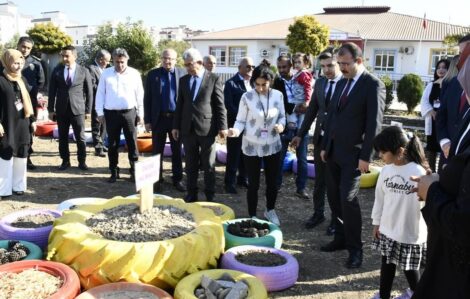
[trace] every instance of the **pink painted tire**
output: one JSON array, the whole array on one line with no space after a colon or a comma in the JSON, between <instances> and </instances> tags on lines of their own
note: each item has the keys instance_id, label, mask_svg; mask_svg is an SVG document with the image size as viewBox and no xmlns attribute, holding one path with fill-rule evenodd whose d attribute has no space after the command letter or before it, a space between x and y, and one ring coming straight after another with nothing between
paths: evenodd
<instances>
[{"instance_id":1,"label":"pink painted tire","mask_svg":"<svg viewBox=\"0 0 470 299\"><path fill-rule=\"evenodd\" d=\"M226 164L227 160L227 150L226 145L224 145L216 144L216 158L219 163Z\"/></svg>"},{"instance_id":2,"label":"pink painted tire","mask_svg":"<svg viewBox=\"0 0 470 299\"><path fill-rule=\"evenodd\" d=\"M50 214L57 218L61 216L60 212L54 210L42 209L29 209L12 213L7 215L0 219L0 239L13 240L21 240L28 241L35 244L42 249L47 248L49 235L52 229L52 225L42 227L34 228L19 228L11 226L11 223L15 221L19 217L28 215L41 214Z\"/></svg>"},{"instance_id":3,"label":"pink painted tire","mask_svg":"<svg viewBox=\"0 0 470 299\"><path fill-rule=\"evenodd\" d=\"M307 157L308 169L308 177L311 178L315 178L315 166L314 162L313 157ZM297 174L298 168L297 163L297 159L296 157L293 161L292 170L295 174Z\"/></svg>"},{"instance_id":4,"label":"pink painted tire","mask_svg":"<svg viewBox=\"0 0 470 299\"><path fill-rule=\"evenodd\" d=\"M278 291L286 289L294 285L298 279L299 269L299 265L296 259L286 251L269 247L246 245L242 246L233 247L226 251L222 257L221 262L221 268L235 270L250 274L261 280L269 292L274 291ZM269 267L253 266L241 263L234 257L239 253L250 251L255 251L257 250L265 250L281 256L286 259L286 263L279 266Z\"/></svg>"}]
</instances>

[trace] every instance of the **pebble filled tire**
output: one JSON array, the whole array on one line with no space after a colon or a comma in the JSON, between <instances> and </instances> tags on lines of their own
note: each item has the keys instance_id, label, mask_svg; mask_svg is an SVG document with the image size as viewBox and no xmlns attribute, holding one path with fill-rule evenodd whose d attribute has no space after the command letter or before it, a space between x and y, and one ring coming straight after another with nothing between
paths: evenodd
<instances>
[{"instance_id":1,"label":"pebble filled tire","mask_svg":"<svg viewBox=\"0 0 470 299\"><path fill-rule=\"evenodd\" d=\"M314 162L313 157L307 157L307 163L308 169L307 176L310 178L315 178L315 166ZM295 174L297 174L298 168L297 162L297 158L295 158L293 162L292 169Z\"/></svg>"},{"instance_id":2,"label":"pebble filled tire","mask_svg":"<svg viewBox=\"0 0 470 299\"><path fill-rule=\"evenodd\" d=\"M47 247L49 235L51 230L53 226L51 225L42 227L34 228L19 228L11 226L11 223L15 221L19 217L28 215L41 214L49 214L53 215L56 219L61 216L60 212L54 210L42 209L29 209L12 213L5 216L0 220L0 239L11 240L23 240L31 242L43 249Z\"/></svg>"},{"instance_id":3,"label":"pebble filled tire","mask_svg":"<svg viewBox=\"0 0 470 299\"><path fill-rule=\"evenodd\" d=\"M56 122L46 121L48 122L37 123L37 125L35 133L36 136L52 136L53 134L53 129L57 127L57 123Z\"/></svg>"},{"instance_id":4,"label":"pebble filled tire","mask_svg":"<svg viewBox=\"0 0 470 299\"><path fill-rule=\"evenodd\" d=\"M102 201L106 201L106 199L102 198L88 197L85 197L81 198L74 198L66 200L60 203L57 208L58 211L62 212L71 208L69 207L75 206L93 203Z\"/></svg>"},{"instance_id":5,"label":"pebble filled tire","mask_svg":"<svg viewBox=\"0 0 470 299\"><path fill-rule=\"evenodd\" d=\"M114 241L105 239L101 236L92 232L84 222L90 217L104 209L108 209L120 205L139 202L134 198L128 198L116 197L105 202L81 206L80 209L69 211L55 222L50 238L47 259L57 261L71 266L78 274L83 288L88 289L103 284L120 281L147 283L165 289L174 288L180 279L191 273L217 266L217 262L224 248L224 237L220 219L208 210L196 205L187 204L182 201L174 200L154 199L154 205L169 205L192 212L197 227L191 232L176 238L162 241L144 242L139 243Z\"/></svg>"},{"instance_id":6,"label":"pebble filled tire","mask_svg":"<svg viewBox=\"0 0 470 299\"><path fill-rule=\"evenodd\" d=\"M370 188L375 187L378 178L381 170L381 167L374 166L370 166L369 169L369 173L365 173L361 174L360 181L360 188Z\"/></svg>"},{"instance_id":7,"label":"pebble filled tire","mask_svg":"<svg viewBox=\"0 0 470 299\"><path fill-rule=\"evenodd\" d=\"M219 163L226 164L227 160L227 150L226 145L223 145L216 143L216 158Z\"/></svg>"},{"instance_id":8,"label":"pebble filled tire","mask_svg":"<svg viewBox=\"0 0 470 299\"><path fill-rule=\"evenodd\" d=\"M94 299L99 298L108 293L114 291L126 291L145 292L150 293L154 295L160 299L172 299L173 297L169 294L163 290L154 286L146 284L137 283L119 282L111 283L95 287L79 295L74 299Z\"/></svg>"},{"instance_id":9,"label":"pebble filled tire","mask_svg":"<svg viewBox=\"0 0 470 299\"><path fill-rule=\"evenodd\" d=\"M274 291L278 291L286 289L294 285L298 279L299 269L299 265L296 259L289 253L283 250L273 248L256 246L251 246L239 246L231 248L224 253L221 260L221 268L235 270L250 274L261 280L269 292ZM286 259L286 263L282 265L270 267L253 266L241 263L235 258L237 254L256 250L261 250L268 251L272 253L280 255Z\"/></svg>"},{"instance_id":10,"label":"pebble filled tire","mask_svg":"<svg viewBox=\"0 0 470 299\"><path fill-rule=\"evenodd\" d=\"M225 251L235 246L248 245L261 246L277 248L281 248L283 240L283 236L282 232L279 227L272 223L267 221L257 219L256 221L262 223L267 223L270 229L270 233L266 236L255 238L242 237L231 234L227 230L228 225L234 223L240 222L246 220L250 220L250 218L238 218L240 219L229 220L223 222L223 226L225 238Z\"/></svg>"},{"instance_id":11,"label":"pebble filled tire","mask_svg":"<svg viewBox=\"0 0 470 299\"><path fill-rule=\"evenodd\" d=\"M80 283L79 279L77 275L71 268L66 265L60 263L47 261L35 260L28 260L26 261L21 261L15 262L0 266L0 273L4 272L13 273L19 273L25 270L34 268L38 270L59 277L63 281L62 285L58 291L52 295L47 298L50 299L72 299L76 297L80 292Z\"/></svg>"},{"instance_id":12,"label":"pebble filled tire","mask_svg":"<svg viewBox=\"0 0 470 299\"><path fill-rule=\"evenodd\" d=\"M211 202L196 202L192 204L195 204L205 208L215 207L220 208L223 212L223 214L221 215L215 215L217 216L223 221L231 220L235 219L235 212L229 207L225 205L219 203Z\"/></svg>"},{"instance_id":13,"label":"pebble filled tire","mask_svg":"<svg viewBox=\"0 0 470 299\"><path fill-rule=\"evenodd\" d=\"M26 241L19 240L19 242L29 249L29 254L23 259L21 260L39 260L43 258L43 251L36 244ZM0 248L8 249L8 246L9 240L0 240Z\"/></svg>"},{"instance_id":14,"label":"pebble filled tire","mask_svg":"<svg viewBox=\"0 0 470 299\"><path fill-rule=\"evenodd\" d=\"M193 299L197 298L194 294L195 289L200 285L202 276L204 275L212 279L218 279L225 273L229 274L235 281L243 280L247 282L249 287L247 299L266 299L268 298L266 289L261 281L255 277L249 274L233 270L221 269L216 269L212 270L207 270L198 272L190 275L181 280L176 287L174 294L174 299Z\"/></svg>"},{"instance_id":15,"label":"pebble filled tire","mask_svg":"<svg viewBox=\"0 0 470 299\"><path fill-rule=\"evenodd\" d=\"M185 201L182 199L176 199L166 195L160 194L159 194L153 193L154 199L160 199L175 200L179 200L183 202ZM133 194L126 197L127 198L134 198L138 199L140 196L140 194Z\"/></svg>"}]
</instances>

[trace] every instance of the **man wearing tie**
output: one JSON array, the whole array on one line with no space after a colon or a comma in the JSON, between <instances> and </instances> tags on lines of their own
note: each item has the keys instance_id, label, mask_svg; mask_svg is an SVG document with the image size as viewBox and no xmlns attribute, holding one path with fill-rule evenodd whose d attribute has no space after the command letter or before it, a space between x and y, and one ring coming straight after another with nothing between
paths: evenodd
<instances>
[{"instance_id":1,"label":"man wearing tie","mask_svg":"<svg viewBox=\"0 0 470 299\"><path fill-rule=\"evenodd\" d=\"M361 238L362 224L361 210L358 200L359 183L361 174L369 171L369 165L373 151L373 139L381 128L385 103L385 86L380 80L365 70L361 49L353 43L345 43L339 48L337 61L344 78L338 82L334 95L328 109L328 118L325 129L325 134L322 143L321 159L327 163L327 194L335 220L335 232L333 241L319 248L323 251L328 252L345 249L349 250L349 256L345 265L348 268L359 268L362 264L362 242Z\"/></svg>"},{"instance_id":2,"label":"man wearing tie","mask_svg":"<svg viewBox=\"0 0 470 299\"><path fill-rule=\"evenodd\" d=\"M226 110L224 104L221 80L218 76L204 69L202 56L197 49L191 48L184 52L183 58L188 74L182 77L179 85L177 105L174 117L172 134L175 140L182 138L186 157L187 189L186 202L197 202L198 187L197 182L199 167L201 163L204 171L205 193L207 201L213 201L215 190L215 138L218 132L221 137L227 136L227 129Z\"/></svg>"},{"instance_id":3,"label":"man wearing tie","mask_svg":"<svg viewBox=\"0 0 470 299\"><path fill-rule=\"evenodd\" d=\"M49 114L50 119L57 119L59 134L59 150L62 162L58 170L65 170L71 166L70 161L69 143L68 139L70 125L71 125L76 139L79 168L82 170L88 170L86 163L86 147L84 129L85 131L85 114L91 113L91 108L93 93L91 80L89 72L87 68L81 66L76 63L77 52L74 46L67 46L62 49L61 53L63 64L58 65L53 71L50 78L48 106Z\"/></svg>"},{"instance_id":4,"label":"man wearing tie","mask_svg":"<svg viewBox=\"0 0 470 299\"><path fill-rule=\"evenodd\" d=\"M249 57L245 57L239 60L238 73L237 73L225 83L224 94L224 100L227 111L228 127L233 128L238 112L240 100L244 93L252 89L250 81L254 66L253 60ZM227 160L225 176L225 191L228 193L236 194L235 180L237 177L237 185L247 187L247 181L244 164L242 158L243 154L241 149L242 143L242 136L231 138L227 138ZM238 179L237 176L237 169L238 171Z\"/></svg>"},{"instance_id":5,"label":"man wearing tie","mask_svg":"<svg viewBox=\"0 0 470 299\"><path fill-rule=\"evenodd\" d=\"M341 73L332 49L330 49L320 54L318 58L323 75L325 75L319 79L315 81L314 92L301 127L297 133L297 136L293 138L291 145L296 147L301 143L302 139L307 133L315 119L317 120L313 137L315 172L315 183L313 195L313 202L314 212L311 218L305 223L305 227L309 229L313 228L322 223L325 219L324 212L326 189L326 164L322 161L320 156L321 148L321 144L325 134L324 130L327 117L327 113L330 102L336 86L338 82L342 77ZM332 220L327 230L328 235L334 234L334 221L335 217L332 212Z\"/></svg>"},{"instance_id":6,"label":"man wearing tie","mask_svg":"<svg viewBox=\"0 0 470 299\"><path fill-rule=\"evenodd\" d=\"M172 153L172 174L173 184L178 191L183 192L187 190L182 182L183 177L182 158L181 152L182 148L181 140L175 140L171 133L176 105L178 87L180 78L186 74L186 70L176 67L177 52L173 49L165 49L161 55L162 66L152 70L148 73L145 86L144 99L144 119L146 130L152 132L152 151L153 155L160 154L160 181L155 183L154 188L154 192L161 192L163 179L162 175L163 165L163 152L168 134Z\"/></svg>"}]
</instances>

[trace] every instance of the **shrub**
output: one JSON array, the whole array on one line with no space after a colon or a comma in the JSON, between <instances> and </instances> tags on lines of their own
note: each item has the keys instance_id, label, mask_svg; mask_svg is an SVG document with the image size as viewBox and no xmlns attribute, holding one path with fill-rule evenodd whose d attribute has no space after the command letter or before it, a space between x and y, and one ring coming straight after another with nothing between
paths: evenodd
<instances>
[{"instance_id":1,"label":"shrub","mask_svg":"<svg viewBox=\"0 0 470 299\"><path fill-rule=\"evenodd\" d=\"M424 87L421 79L418 75L414 74L407 74L399 80L398 85L397 91L398 101L406 104L409 113L412 113L414 109L419 103L422 96L423 91Z\"/></svg>"},{"instance_id":2,"label":"shrub","mask_svg":"<svg viewBox=\"0 0 470 299\"><path fill-rule=\"evenodd\" d=\"M389 108L392 103L394 97L393 96L393 82L391 78L389 76L385 75L383 76L380 77L380 78L384 84L386 89L385 106L385 111L389 109Z\"/></svg>"}]
</instances>

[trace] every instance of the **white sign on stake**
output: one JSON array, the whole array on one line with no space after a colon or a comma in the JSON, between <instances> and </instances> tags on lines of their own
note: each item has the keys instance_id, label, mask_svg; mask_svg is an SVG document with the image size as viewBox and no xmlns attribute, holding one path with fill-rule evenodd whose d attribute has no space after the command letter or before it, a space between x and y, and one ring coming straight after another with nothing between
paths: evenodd
<instances>
[{"instance_id":1,"label":"white sign on stake","mask_svg":"<svg viewBox=\"0 0 470 299\"><path fill-rule=\"evenodd\" d=\"M153 184L159 180L160 168L160 155L156 155L135 163L135 177L136 191L140 191L140 201L139 201L141 213L145 211L150 210L153 206Z\"/></svg>"}]
</instances>

